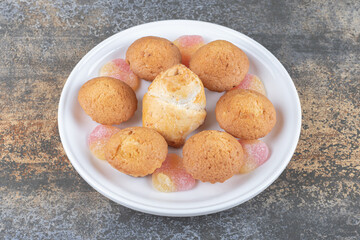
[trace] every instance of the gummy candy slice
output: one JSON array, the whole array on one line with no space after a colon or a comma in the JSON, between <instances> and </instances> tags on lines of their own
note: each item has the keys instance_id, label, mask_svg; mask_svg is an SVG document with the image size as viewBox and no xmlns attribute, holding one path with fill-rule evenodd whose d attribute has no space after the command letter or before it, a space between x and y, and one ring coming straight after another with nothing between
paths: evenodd
<instances>
[{"instance_id":1,"label":"gummy candy slice","mask_svg":"<svg viewBox=\"0 0 360 240\"><path fill-rule=\"evenodd\" d=\"M196 181L189 173L187 173L183 167L181 157L175 154L168 154L167 158L163 163L161 167L155 171L152 175L152 181L153 185L158 191L165 192L169 192L184 191L192 189L195 185Z\"/></svg>"},{"instance_id":2,"label":"gummy candy slice","mask_svg":"<svg viewBox=\"0 0 360 240\"><path fill-rule=\"evenodd\" d=\"M243 148L244 152L244 163L240 170L240 173L247 173L252 171L267 161L270 155L270 152L268 147L266 143L265 143L260 140L239 140L239 141Z\"/></svg>"},{"instance_id":3,"label":"gummy candy slice","mask_svg":"<svg viewBox=\"0 0 360 240\"><path fill-rule=\"evenodd\" d=\"M100 76L106 76L115 78L120 80L128 84L134 91L138 89L140 82L139 78L132 72L129 65L124 59L119 58L108 62L100 69Z\"/></svg>"},{"instance_id":4,"label":"gummy candy slice","mask_svg":"<svg viewBox=\"0 0 360 240\"><path fill-rule=\"evenodd\" d=\"M242 89L248 89L256 91L266 96L266 93L265 88L261 80L256 75L250 74L248 73L240 84L233 89L239 88Z\"/></svg>"},{"instance_id":5,"label":"gummy candy slice","mask_svg":"<svg viewBox=\"0 0 360 240\"><path fill-rule=\"evenodd\" d=\"M179 49L181 53L182 57L182 64L188 67L191 57L201 46L205 45L205 43L202 37L198 35L183 35L185 36L181 36L173 42Z\"/></svg>"},{"instance_id":6,"label":"gummy candy slice","mask_svg":"<svg viewBox=\"0 0 360 240\"><path fill-rule=\"evenodd\" d=\"M90 150L93 154L96 157L102 160L105 160L105 147L107 142L113 134L114 134L121 130L117 127L105 125L98 125L90 134L88 138L88 145Z\"/></svg>"},{"instance_id":7,"label":"gummy candy slice","mask_svg":"<svg viewBox=\"0 0 360 240\"><path fill-rule=\"evenodd\" d=\"M176 191L176 187L174 182L172 180L168 175L161 172L157 172L152 174L152 181L153 185L158 191L163 192L174 192Z\"/></svg>"}]
</instances>

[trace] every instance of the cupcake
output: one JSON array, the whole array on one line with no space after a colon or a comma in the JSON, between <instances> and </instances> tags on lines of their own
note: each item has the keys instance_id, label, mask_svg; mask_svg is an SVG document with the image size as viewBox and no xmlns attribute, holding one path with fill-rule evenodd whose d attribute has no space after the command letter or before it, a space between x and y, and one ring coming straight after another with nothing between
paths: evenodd
<instances>
[{"instance_id":1,"label":"cupcake","mask_svg":"<svg viewBox=\"0 0 360 240\"><path fill-rule=\"evenodd\" d=\"M249 68L249 61L245 53L239 48L227 41L223 40L216 40L205 45L198 49L192 56L190 62L190 69L198 75L202 81L205 87L212 91L220 92L231 89L239 85L244 78Z\"/></svg>"},{"instance_id":2,"label":"cupcake","mask_svg":"<svg viewBox=\"0 0 360 240\"><path fill-rule=\"evenodd\" d=\"M166 70L171 67L181 62L181 54L179 50L173 43L168 40L164 38L157 37L151 36L147 36L149 37L144 37L137 40L131 44L126 53L126 60L130 67L133 72L138 76L143 79L150 81L154 80L157 75L161 72Z\"/></svg>"},{"instance_id":3,"label":"cupcake","mask_svg":"<svg viewBox=\"0 0 360 240\"><path fill-rule=\"evenodd\" d=\"M223 182L230 178L235 174L239 173L243 163L243 150L241 144L236 139L226 132L211 130L207 130L194 135L187 140L183 148L183 164L187 172L194 178L204 182L216 183L217 182Z\"/></svg>"},{"instance_id":4,"label":"cupcake","mask_svg":"<svg viewBox=\"0 0 360 240\"><path fill-rule=\"evenodd\" d=\"M276 122L276 112L274 107L270 100L269 100L263 95L253 90L235 89L228 92L221 97L217 103L215 111L216 118L221 128L235 137L246 140L251 140L261 138L267 135L273 128Z\"/></svg>"},{"instance_id":5,"label":"cupcake","mask_svg":"<svg viewBox=\"0 0 360 240\"><path fill-rule=\"evenodd\" d=\"M109 77L98 77L90 80L81 87L78 94L78 100L80 105L87 115L88 115L95 121L101 124L108 125L119 124L128 120L133 116L137 108L137 99L135 93L132 88L120 80Z\"/></svg>"},{"instance_id":6,"label":"cupcake","mask_svg":"<svg viewBox=\"0 0 360 240\"><path fill-rule=\"evenodd\" d=\"M106 159L111 166L123 173L136 177L141 177L153 173L156 169L161 167L166 158L168 150L168 146L164 138L157 132L155 130L143 127L131 127L121 130L112 136L108 141L106 145Z\"/></svg>"}]
</instances>

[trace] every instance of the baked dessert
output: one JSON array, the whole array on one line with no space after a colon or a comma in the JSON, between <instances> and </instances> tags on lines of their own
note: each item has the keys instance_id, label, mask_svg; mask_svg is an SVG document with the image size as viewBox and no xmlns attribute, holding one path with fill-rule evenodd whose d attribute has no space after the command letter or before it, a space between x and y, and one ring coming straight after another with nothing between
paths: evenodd
<instances>
[{"instance_id":1,"label":"baked dessert","mask_svg":"<svg viewBox=\"0 0 360 240\"><path fill-rule=\"evenodd\" d=\"M157 132L155 130L143 127L132 127L121 130L112 136L108 141L106 145L106 159L111 166L123 173L136 177L141 177L152 173L163 164L166 158L168 150L167 144L164 138Z\"/></svg>"},{"instance_id":2,"label":"baked dessert","mask_svg":"<svg viewBox=\"0 0 360 240\"><path fill-rule=\"evenodd\" d=\"M139 39L132 43L128 49L126 53L126 60L129 65L132 71L138 76L143 79L150 81L154 80L157 75L161 72L181 62L181 55L179 50L173 43L168 40L164 38L156 37L152 36L148 36Z\"/></svg>"},{"instance_id":3,"label":"baked dessert","mask_svg":"<svg viewBox=\"0 0 360 240\"><path fill-rule=\"evenodd\" d=\"M237 89L229 91L220 98L216 105L215 113L217 121L222 129L234 136L241 139L250 140L261 138L267 135L273 128L276 122L276 112L272 103L263 95L253 90Z\"/></svg>"},{"instance_id":4,"label":"baked dessert","mask_svg":"<svg viewBox=\"0 0 360 240\"><path fill-rule=\"evenodd\" d=\"M236 139L226 132L211 130L207 130L194 135L187 140L183 148L183 164L187 172L194 178L204 182L216 183L217 182L223 182L230 178L235 174L238 174L243 164L243 150L241 144Z\"/></svg>"},{"instance_id":5,"label":"baked dessert","mask_svg":"<svg viewBox=\"0 0 360 240\"><path fill-rule=\"evenodd\" d=\"M206 116L205 105L206 107L206 99L203 85L200 79L190 70L183 65L178 64L163 72L157 76L150 86L147 93L143 96L143 103L142 116L143 126L155 129L165 138L170 146L179 147L183 145L186 137L203 123Z\"/></svg>"},{"instance_id":6,"label":"baked dessert","mask_svg":"<svg viewBox=\"0 0 360 240\"><path fill-rule=\"evenodd\" d=\"M205 45L198 49L192 56L190 62L190 69L200 77L205 87L212 91L220 92L231 89L240 84L248 71L249 67L249 60L244 52L233 44L224 40L216 40Z\"/></svg>"},{"instance_id":7,"label":"baked dessert","mask_svg":"<svg viewBox=\"0 0 360 240\"><path fill-rule=\"evenodd\" d=\"M81 87L78 94L78 101L85 112L95 121L101 124L108 125L119 124L128 120L133 116L137 108L137 98L132 88L120 80L109 77L98 77L90 80Z\"/></svg>"}]
</instances>

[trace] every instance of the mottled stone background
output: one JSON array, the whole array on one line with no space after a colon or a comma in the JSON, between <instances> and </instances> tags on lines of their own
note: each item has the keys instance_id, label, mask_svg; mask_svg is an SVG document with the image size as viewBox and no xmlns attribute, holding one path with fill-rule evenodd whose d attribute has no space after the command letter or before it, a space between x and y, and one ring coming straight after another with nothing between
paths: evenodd
<instances>
[{"instance_id":1,"label":"mottled stone background","mask_svg":"<svg viewBox=\"0 0 360 240\"><path fill-rule=\"evenodd\" d=\"M215 0L174 1L164 2L159 0L143 1L130 0L118 3L110 0L87 1L83 0L18 0L14 1L2 0L0 4L0 158L0 239L220 239L360 239L360 152L359 147L360 123L360 4L358 0L338 1L316 0L292 1L229 1ZM206 216L187 218L173 218L153 216L133 211L112 202L95 191L77 174L64 153L57 130L57 107L62 88L73 67L87 52L104 39L119 31L139 24L166 19L192 19L217 23L237 30L251 37L269 49L284 65L294 80L301 100L303 117L302 130L298 146L291 162L281 176L265 191L253 199L235 208L219 213Z\"/></svg>"}]
</instances>

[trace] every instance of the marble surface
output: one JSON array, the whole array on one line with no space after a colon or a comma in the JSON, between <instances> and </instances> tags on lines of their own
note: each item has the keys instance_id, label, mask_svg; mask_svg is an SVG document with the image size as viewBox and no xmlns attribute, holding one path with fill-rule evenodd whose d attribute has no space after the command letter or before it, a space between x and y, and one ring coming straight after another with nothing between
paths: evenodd
<instances>
[{"instance_id":1,"label":"marble surface","mask_svg":"<svg viewBox=\"0 0 360 240\"><path fill-rule=\"evenodd\" d=\"M360 2L356 0L338 1L312 0L296 1L208 1L204 0L184 1L124 1L120 2L108 0L87 1L79 0L2 0L0 4L0 172L0 239L278 239L360 239L360 152L359 148L360 118ZM62 88L71 70L86 53L104 39L119 31L139 24L166 19L189 19L213 22L239 31L251 37L269 49L283 64L292 77L300 96L303 117L302 130L298 146L289 165L279 178L269 188L253 199L239 206L223 212L205 216L186 218L175 218L154 216L130 210L107 199L94 190L77 174L64 153L57 130L57 107Z\"/></svg>"}]
</instances>

